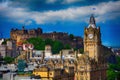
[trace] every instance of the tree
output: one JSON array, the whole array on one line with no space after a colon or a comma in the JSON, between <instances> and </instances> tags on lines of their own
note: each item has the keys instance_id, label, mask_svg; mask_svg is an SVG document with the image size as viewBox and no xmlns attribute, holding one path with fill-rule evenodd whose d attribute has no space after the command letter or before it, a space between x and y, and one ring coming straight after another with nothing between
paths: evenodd
<instances>
[{"instance_id":1,"label":"tree","mask_svg":"<svg viewBox=\"0 0 120 80\"><path fill-rule=\"evenodd\" d=\"M46 39L45 40L45 45L51 45L52 47L53 43L53 40L48 38Z\"/></svg>"},{"instance_id":2,"label":"tree","mask_svg":"<svg viewBox=\"0 0 120 80\"><path fill-rule=\"evenodd\" d=\"M43 39L39 37L35 38L31 38L27 40L28 42L34 45L34 49L39 50L44 50L45 49L45 45L51 45L53 53L57 53L64 48L63 44L59 41L55 40L54 42L52 39ZM69 48L68 44L67 47L68 48Z\"/></svg>"},{"instance_id":3,"label":"tree","mask_svg":"<svg viewBox=\"0 0 120 80\"><path fill-rule=\"evenodd\" d=\"M65 44L64 49L71 49L71 46L69 44Z\"/></svg>"},{"instance_id":4,"label":"tree","mask_svg":"<svg viewBox=\"0 0 120 80\"><path fill-rule=\"evenodd\" d=\"M107 71L107 76L108 78L106 79L111 80L115 80L116 76L117 73L116 73L112 67L115 66L113 64L109 64L109 69Z\"/></svg>"},{"instance_id":5,"label":"tree","mask_svg":"<svg viewBox=\"0 0 120 80\"><path fill-rule=\"evenodd\" d=\"M38 37L36 38L29 38L27 41L32 44L34 45L34 49L39 50L44 50L45 48L45 42L42 38Z\"/></svg>"},{"instance_id":6,"label":"tree","mask_svg":"<svg viewBox=\"0 0 120 80\"><path fill-rule=\"evenodd\" d=\"M12 63L14 60L14 58L6 56L6 57L3 58L3 60L7 63Z\"/></svg>"},{"instance_id":7,"label":"tree","mask_svg":"<svg viewBox=\"0 0 120 80\"><path fill-rule=\"evenodd\" d=\"M10 40L10 38L6 39L1 43L4 45L6 45L8 40L9 42Z\"/></svg>"},{"instance_id":8,"label":"tree","mask_svg":"<svg viewBox=\"0 0 120 80\"><path fill-rule=\"evenodd\" d=\"M84 49L82 48L79 49L81 54L85 53L84 52Z\"/></svg>"},{"instance_id":9,"label":"tree","mask_svg":"<svg viewBox=\"0 0 120 80\"><path fill-rule=\"evenodd\" d=\"M108 80L116 80L114 79L120 80L120 57L119 56L115 57L117 58L117 63L115 64L109 63L109 67L107 71L107 76Z\"/></svg>"},{"instance_id":10,"label":"tree","mask_svg":"<svg viewBox=\"0 0 120 80\"><path fill-rule=\"evenodd\" d=\"M5 39L2 43L2 45L6 45L7 43L7 41Z\"/></svg>"},{"instance_id":11,"label":"tree","mask_svg":"<svg viewBox=\"0 0 120 80\"><path fill-rule=\"evenodd\" d=\"M59 41L54 41L52 48L53 53L59 53L59 51L63 49L63 44Z\"/></svg>"},{"instance_id":12,"label":"tree","mask_svg":"<svg viewBox=\"0 0 120 80\"><path fill-rule=\"evenodd\" d=\"M72 34L69 35L69 36L72 41L74 39L74 35Z\"/></svg>"}]
</instances>

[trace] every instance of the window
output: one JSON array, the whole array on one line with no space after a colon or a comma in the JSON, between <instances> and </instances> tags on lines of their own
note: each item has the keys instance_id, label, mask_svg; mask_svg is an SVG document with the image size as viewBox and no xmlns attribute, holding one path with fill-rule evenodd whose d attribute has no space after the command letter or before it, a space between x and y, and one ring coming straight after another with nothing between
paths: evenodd
<instances>
[{"instance_id":1,"label":"window","mask_svg":"<svg viewBox=\"0 0 120 80\"><path fill-rule=\"evenodd\" d=\"M80 66L81 69L84 69L84 66Z\"/></svg>"},{"instance_id":2,"label":"window","mask_svg":"<svg viewBox=\"0 0 120 80\"><path fill-rule=\"evenodd\" d=\"M83 75L83 72L79 73L82 75Z\"/></svg>"},{"instance_id":3,"label":"window","mask_svg":"<svg viewBox=\"0 0 120 80\"><path fill-rule=\"evenodd\" d=\"M49 74L52 75L52 73Z\"/></svg>"}]
</instances>

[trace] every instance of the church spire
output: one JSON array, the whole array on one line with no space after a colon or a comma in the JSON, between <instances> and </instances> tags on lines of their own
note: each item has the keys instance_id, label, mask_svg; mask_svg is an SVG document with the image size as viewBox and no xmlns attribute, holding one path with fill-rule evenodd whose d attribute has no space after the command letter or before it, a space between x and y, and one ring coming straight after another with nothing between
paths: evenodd
<instances>
[{"instance_id":1,"label":"church spire","mask_svg":"<svg viewBox=\"0 0 120 80\"><path fill-rule=\"evenodd\" d=\"M91 24L95 24L93 25L97 24L95 23L95 19L93 15L93 13L90 18L90 19L89 23Z\"/></svg>"}]
</instances>

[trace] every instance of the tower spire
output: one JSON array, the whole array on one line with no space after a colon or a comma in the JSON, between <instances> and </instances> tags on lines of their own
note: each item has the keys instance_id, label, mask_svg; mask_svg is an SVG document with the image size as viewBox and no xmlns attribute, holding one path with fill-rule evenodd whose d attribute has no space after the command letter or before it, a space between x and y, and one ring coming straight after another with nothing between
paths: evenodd
<instances>
[{"instance_id":1,"label":"tower spire","mask_svg":"<svg viewBox=\"0 0 120 80\"><path fill-rule=\"evenodd\" d=\"M92 14L89 21L89 24L88 29L89 27L96 28L96 24L95 19L93 15L94 14Z\"/></svg>"},{"instance_id":2,"label":"tower spire","mask_svg":"<svg viewBox=\"0 0 120 80\"><path fill-rule=\"evenodd\" d=\"M92 24L96 25L94 15L92 14L90 18L90 19L89 23Z\"/></svg>"}]
</instances>

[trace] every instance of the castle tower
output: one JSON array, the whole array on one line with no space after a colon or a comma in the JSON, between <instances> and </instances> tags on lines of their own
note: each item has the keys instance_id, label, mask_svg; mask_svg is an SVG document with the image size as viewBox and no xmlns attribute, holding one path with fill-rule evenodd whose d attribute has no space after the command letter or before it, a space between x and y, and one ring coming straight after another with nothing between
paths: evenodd
<instances>
[{"instance_id":1,"label":"castle tower","mask_svg":"<svg viewBox=\"0 0 120 80\"><path fill-rule=\"evenodd\" d=\"M86 29L85 27L84 34L84 52L91 58L97 60L100 58L100 52L101 42L101 38L100 27L96 27L95 19L93 15L91 15L89 23L89 25Z\"/></svg>"}]
</instances>

